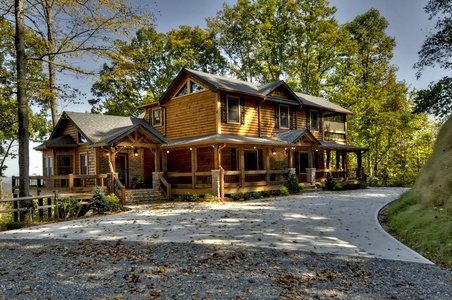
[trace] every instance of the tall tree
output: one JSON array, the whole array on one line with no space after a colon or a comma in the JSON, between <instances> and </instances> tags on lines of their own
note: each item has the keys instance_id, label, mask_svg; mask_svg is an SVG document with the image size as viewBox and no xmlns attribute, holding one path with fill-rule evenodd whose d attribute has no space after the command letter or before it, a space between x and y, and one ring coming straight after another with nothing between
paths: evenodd
<instances>
[{"instance_id":1,"label":"tall tree","mask_svg":"<svg viewBox=\"0 0 452 300\"><path fill-rule=\"evenodd\" d=\"M74 72L78 74L95 74L94 70L89 68L89 64L85 64L72 60L76 55L80 60L87 57L91 59L102 57L108 52L111 40L119 35L126 35L135 30L136 26L147 24L154 19L146 13L144 8L135 5L129 0L88 0L84 1L62 0L26 0L24 9L28 22L29 28L45 42L40 56L32 58L45 61L48 65L49 84L48 89L48 99L54 127L58 119L58 101L64 94L57 84L57 71L66 72Z\"/></svg>"},{"instance_id":2,"label":"tall tree","mask_svg":"<svg viewBox=\"0 0 452 300\"><path fill-rule=\"evenodd\" d=\"M417 68L417 77L420 78L425 68L438 66L442 69L448 70L452 69L452 0L430 0L424 8L425 12L429 15L429 19L437 18L435 30L428 35L423 43L419 52L419 60L414 67ZM452 77L446 76L436 83L431 82L427 89L420 90L417 94L415 102L416 106L415 112L426 112L431 113L443 120L451 114L452 108Z\"/></svg>"},{"instance_id":3,"label":"tall tree","mask_svg":"<svg viewBox=\"0 0 452 300\"><path fill-rule=\"evenodd\" d=\"M26 71L27 63L25 53L25 31L24 0L15 0L15 23L16 25L15 38L17 81L18 120L19 154L19 172L20 180L19 184L20 192L20 196L29 196L29 134L28 127L29 123L28 116L28 103L26 91L27 81Z\"/></svg>"},{"instance_id":4,"label":"tall tree","mask_svg":"<svg viewBox=\"0 0 452 300\"><path fill-rule=\"evenodd\" d=\"M115 50L110 55L110 64L105 64L99 80L93 84L92 91L95 98L89 100L93 112L117 115L137 115L136 106L142 104L158 100L182 67L215 73L222 73L225 67L225 62L208 33L199 27L182 26L178 29L174 29L165 34L157 32L154 27L143 28L137 31L135 36L130 42L116 41Z\"/></svg>"}]
</instances>

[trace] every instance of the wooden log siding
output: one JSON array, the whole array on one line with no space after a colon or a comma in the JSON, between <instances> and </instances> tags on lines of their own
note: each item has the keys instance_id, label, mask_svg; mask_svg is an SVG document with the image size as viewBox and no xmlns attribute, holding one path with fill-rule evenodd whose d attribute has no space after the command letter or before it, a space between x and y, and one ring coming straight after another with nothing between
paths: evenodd
<instances>
[{"instance_id":1,"label":"wooden log siding","mask_svg":"<svg viewBox=\"0 0 452 300\"><path fill-rule=\"evenodd\" d=\"M166 117L167 139L178 139L183 138L216 134L217 130L216 126L217 100L216 94L209 91L203 91L175 98L170 101L166 104Z\"/></svg>"},{"instance_id":2,"label":"wooden log siding","mask_svg":"<svg viewBox=\"0 0 452 300\"><path fill-rule=\"evenodd\" d=\"M261 104L261 137L272 138L277 131L276 126L275 111L275 107L274 103L273 103L265 101Z\"/></svg>"},{"instance_id":3,"label":"wooden log siding","mask_svg":"<svg viewBox=\"0 0 452 300\"><path fill-rule=\"evenodd\" d=\"M236 135L257 136L259 135L259 127L258 108L258 104L260 99L252 97L240 96L240 105L241 123L230 123L224 122L225 115L221 117L222 121L221 126L221 133L224 134ZM228 113L224 111L224 106L222 103L221 113L223 114ZM219 98L223 99L220 101L226 101L226 95L223 95ZM239 96L233 95L235 97Z\"/></svg>"}]
</instances>

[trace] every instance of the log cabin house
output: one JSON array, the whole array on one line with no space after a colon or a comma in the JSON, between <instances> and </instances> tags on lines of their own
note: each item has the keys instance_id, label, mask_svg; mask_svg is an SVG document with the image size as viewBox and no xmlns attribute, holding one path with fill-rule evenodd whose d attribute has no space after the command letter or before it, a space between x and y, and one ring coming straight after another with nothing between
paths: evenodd
<instances>
[{"instance_id":1,"label":"log cabin house","mask_svg":"<svg viewBox=\"0 0 452 300\"><path fill-rule=\"evenodd\" d=\"M347 118L352 112L324 99L292 91L283 80L261 85L183 68L158 101L138 106L143 112L140 117L124 117L84 113L64 112L49 139L34 149L42 151L44 175L37 178L37 189L68 189L72 192L92 190L94 186L101 185L114 192L125 202L167 198L187 193L202 195L208 193L219 197L236 192L271 190L280 188L291 174L296 174L300 182L312 185L325 179L327 172L343 180L363 181L362 153L368 149L347 145Z\"/></svg>"}]
</instances>

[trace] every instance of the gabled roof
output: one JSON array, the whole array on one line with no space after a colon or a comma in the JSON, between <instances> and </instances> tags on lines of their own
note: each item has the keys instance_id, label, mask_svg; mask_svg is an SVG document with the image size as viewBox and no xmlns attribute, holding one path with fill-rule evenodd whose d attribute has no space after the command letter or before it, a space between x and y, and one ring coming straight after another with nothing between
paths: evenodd
<instances>
[{"instance_id":1,"label":"gabled roof","mask_svg":"<svg viewBox=\"0 0 452 300\"><path fill-rule=\"evenodd\" d=\"M297 92L295 93L301 101L303 105L314 108L316 108L347 114L354 114L354 113L344 108L325 99L321 97L317 97Z\"/></svg>"},{"instance_id":2,"label":"gabled roof","mask_svg":"<svg viewBox=\"0 0 452 300\"><path fill-rule=\"evenodd\" d=\"M275 134L275 138L285 141L292 144L296 144L301 137L305 136L312 141L319 145L321 144L315 137L308 129L304 128L305 129L294 130L290 130L282 132Z\"/></svg>"},{"instance_id":3,"label":"gabled roof","mask_svg":"<svg viewBox=\"0 0 452 300\"><path fill-rule=\"evenodd\" d=\"M320 148L322 148L334 150L341 150L349 152L363 151L367 151L371 149L362 147L354 146L353 146L345 144L341 144L334 142L328 141L326 142L320 142Z\"/></svg>"},{"instance_id":4,"label":"gabled roof","mask_svg":"<svg viewBox=\"0 0 452 300\"><path fill-rule=\"evenodd\" d=\"M64 112L50 138L51 140L57 132L61 124L70 120L79 131L87 140L91 144L106 144L110 145L134 131L140 128L155 138L157 142L166 144L167 140L160 132L150 125L143 119L131 117L116 116L96 114L72 112Z\"/></svg>"},{"instance_id":5,"label":"gabled roof","mask_svg":"<svg viewBox=\"0 0 452 300\"><path fill-rule=\"evenodd\" d=\"M68 134L65 135L53 138L51 138L40 145L34 148L34 149L38 150L42 150L56 148L74 148L78 147L78 145L76 141Z\"/></svg>"}]
</instances>

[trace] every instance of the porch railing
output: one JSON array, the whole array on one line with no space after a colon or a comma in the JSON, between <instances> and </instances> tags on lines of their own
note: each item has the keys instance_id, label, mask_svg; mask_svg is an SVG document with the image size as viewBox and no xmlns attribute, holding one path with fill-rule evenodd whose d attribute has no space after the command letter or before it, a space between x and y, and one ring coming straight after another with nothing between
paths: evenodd
<instances>
[{"instance_id":1,"label":"porch railing","mask_svg":"<svg viewBox=\"0 0 452 300\"><path fill-rule=\"evenodd\" d=\"M109 183L108 182L109 174L83 175L79 175L70 174L66 175L46 176L29 176L30 188L30 194L39 195L44 192L51 192L58 190L62 192L81 193L92 192L93 188L97 186L108 188ZM12 176L13 194L19 194L19 181L21 177L17 176Z\"/></svg>"},{"instance_id":2,"label":"porch railing","mask_svg":"<svg viewBox=\"0 0 452 300\"><path fill-rule=\"evenodd\" d=\"M121 203L121 205L125 205L126 197L126 189L119 179L119 177L118 173L112 173L112 192L120 199Z\"/></svg>"}]
</instances>

